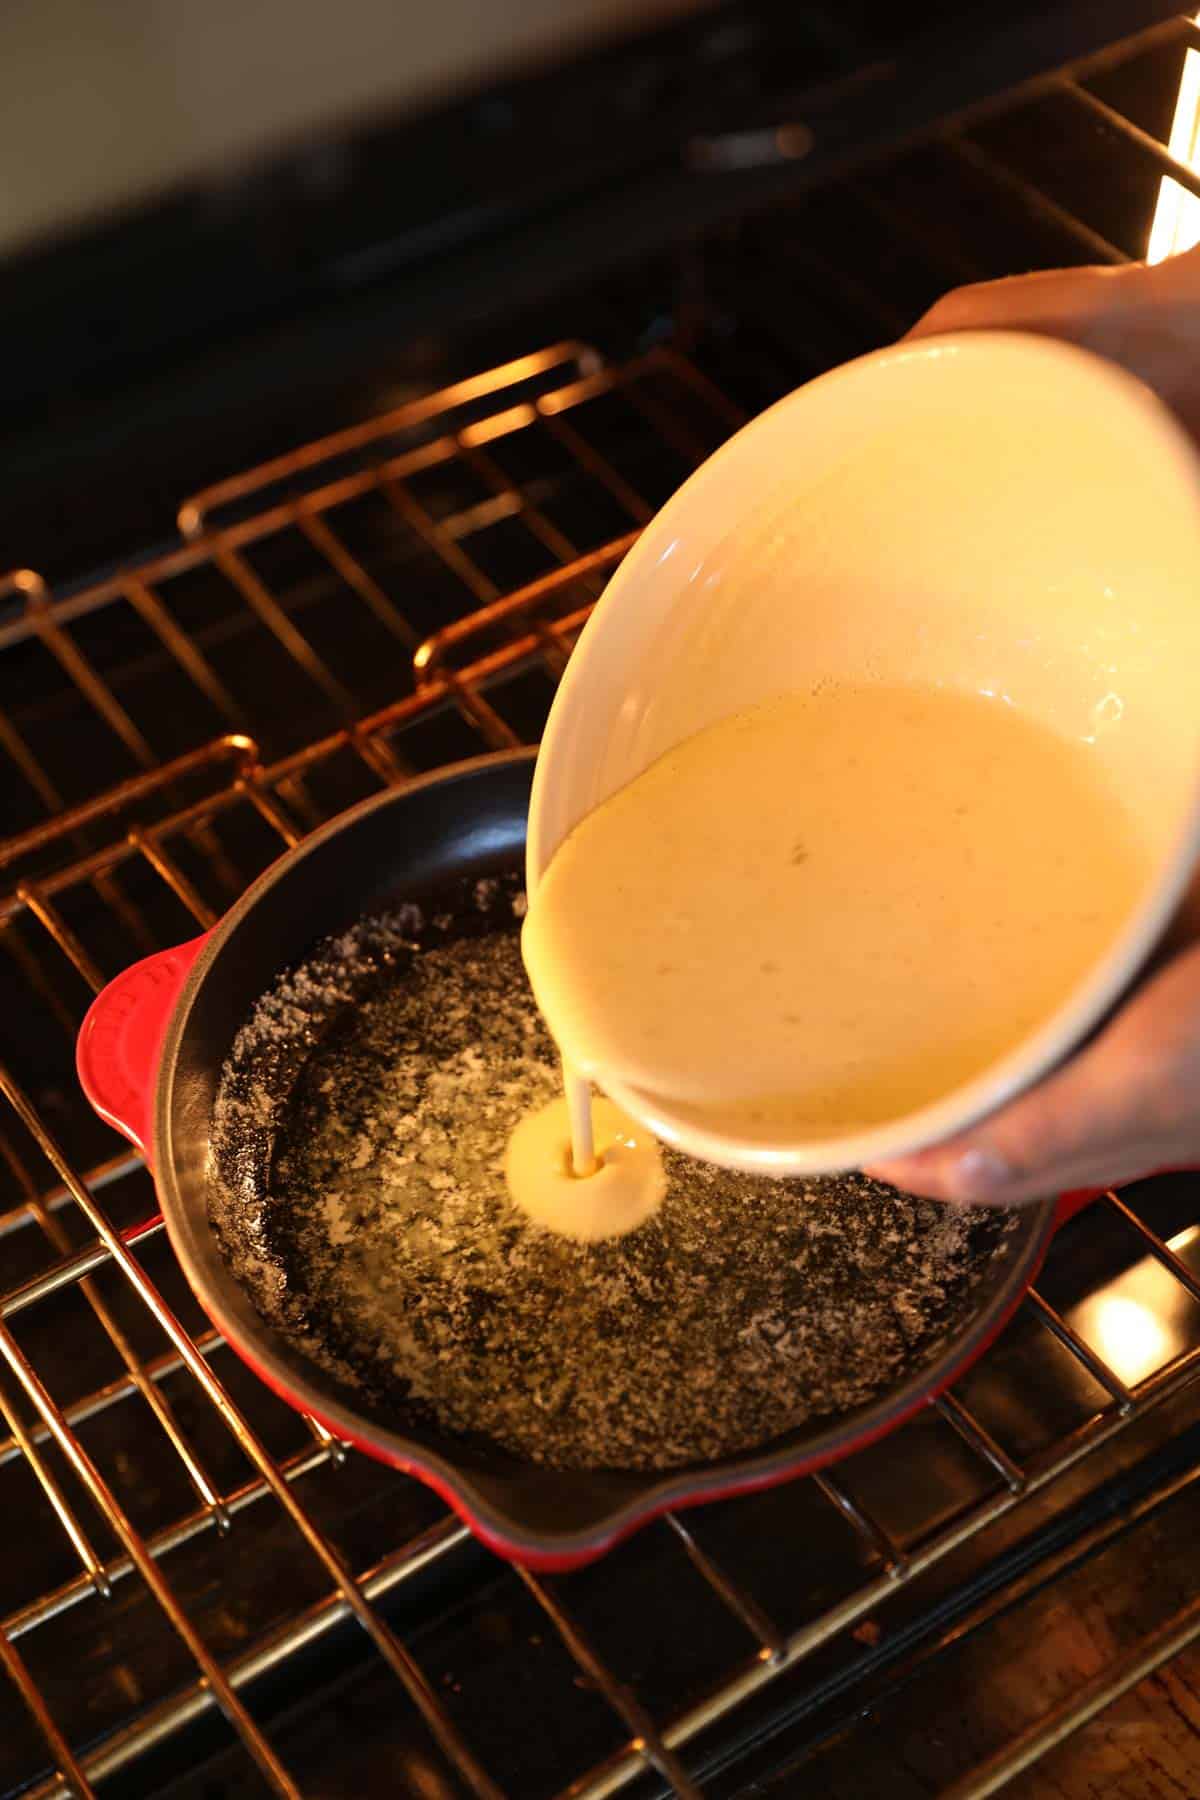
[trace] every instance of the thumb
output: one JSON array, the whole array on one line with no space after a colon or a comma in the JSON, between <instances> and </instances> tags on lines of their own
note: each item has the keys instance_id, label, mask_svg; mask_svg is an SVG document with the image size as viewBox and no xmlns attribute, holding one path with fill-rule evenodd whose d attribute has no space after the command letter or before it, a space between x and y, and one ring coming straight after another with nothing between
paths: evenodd
<instances>
[{"instance_id":1,"label":"thumb","mask_svg":"<svg viewBox=\"0 0 1200 1800\"><path fill-rule=\"evenodd\" d=\"M970 329L1024 330L1074 341L1086 341L1107 316L1124 311L1142 299L1155 274L1138 263L1119 267L1104 266L1035 272L974 284L952 290L935 303L908 332L909 339Z\"/></svg>"}]
</instances>

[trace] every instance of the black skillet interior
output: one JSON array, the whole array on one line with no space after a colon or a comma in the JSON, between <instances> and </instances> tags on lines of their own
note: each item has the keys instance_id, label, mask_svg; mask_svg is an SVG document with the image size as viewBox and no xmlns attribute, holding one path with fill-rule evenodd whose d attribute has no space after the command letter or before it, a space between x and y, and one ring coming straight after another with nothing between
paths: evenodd
<instances>
[{"instance_id":1,"label":"black skillet interior","mask_svg":"<svg viewBox=\"0 0 1200 1800\"><path fill-rule=\"evenodd\" d=\"M253 887L218 929L196 967L167 1035L156 1101L155 1162L168 1225L187 1274L217 1325L246 1349L261 1372L350 1438L401 1464L420 1467L490 1533L515 1547L575 1550L622 1522L696 1494L713 1495L831 1458L900 1417L951 1367L964 1362L987 1337L1034 1269L1051 1229L1053 1206L1031 1207L991 1256L971 1322L927 1365L890 1393L834 1419L816 1418L754 1452L661 1475L618 1470L558 1470L522 1461L496 1447L464 1443L430 1428L405 1426L304 1357L264 1322L228 1270L207 1216L206 1161L214 1096L233 1039L255 1003L283 968L301 959L317 940L352 925L362 914L434 892L453 880L520 868L534 755L519 751L469 764L367 803L317 833Z\"/></svg>"}]
</instances>

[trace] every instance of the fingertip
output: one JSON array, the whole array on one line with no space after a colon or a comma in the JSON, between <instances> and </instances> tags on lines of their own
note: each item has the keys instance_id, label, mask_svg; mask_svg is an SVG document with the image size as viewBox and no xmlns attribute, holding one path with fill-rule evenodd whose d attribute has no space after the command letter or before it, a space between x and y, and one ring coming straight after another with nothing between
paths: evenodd
<instances>
[{"instance_id":1,"label":"fingertip","mask_svg":"<svg viewBox=\"0 0 1200 1800\"><path fill-rule=\"evenodd\" d=\"M937 1159L927 1155L892 1160L871 1165L863 1171L868 1177L906 1193L937 1200L944 1200L950 1197L944 1190Z\"/></svg>"},{"instance_id":2,"label":"fingertip","mask_svg":"<svg viewBox=\"0 0 1200 1800\"><path fill-rule=\"evenodd\" d=\"M949 1173L953 1198L970 1203L985 1203L1002 1198L1013 1179L1013 1171L1005 1159L993 1148L977 1146L965 1149L955 1156Z\"/></svg>"},{"instance_id":3,"label":"fingertip","mask_svg":"<svg viewBox=\"0 0 1200 1800\"><path fill-rule=\"evenodd\" d=\"M1014 1178L1012 1169L1003 1157L991 1147L975 1145L937 1151L873 1165L864 1171L872 1178L917 1196L959 1205L988 1204L1003 1199Z\"/></svg>"}]
</instances>

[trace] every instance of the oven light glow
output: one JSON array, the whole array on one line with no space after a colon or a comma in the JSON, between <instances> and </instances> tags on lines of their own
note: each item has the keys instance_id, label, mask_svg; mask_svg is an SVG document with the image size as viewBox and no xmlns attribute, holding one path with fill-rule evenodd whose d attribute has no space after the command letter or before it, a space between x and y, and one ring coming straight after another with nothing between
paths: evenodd
<instances>
[{"instance_id":1,"label":"oven light glow","mask_svg":"<svg viewBox=\"0 0 1200 1800\"><path fill-rule=\"evenodd\" d=\"M1170 177L1163 177L1147 249L1147 261L1153 265L1173 254L1187 250L1200 243L1200 199L1189 193ZM1200 173L1200 51L1189 49L1186 54L1168 148L1179 161Z\"/></svg>"},{"instance_id":2,"label":"oven light glow","mask_svg":"<svg viewBox=\"0 0 1200 1800\"><path fill-rule=\"evenodd\" d=\"M1120 1294L1108 1293L1096 1296L1088 1310L1086 1335L1109 1365L1130 1385L1162 1366L1176 1349L1173 1336L1162 1319L1141 1302Z\"/></svg>"}]
</instances>

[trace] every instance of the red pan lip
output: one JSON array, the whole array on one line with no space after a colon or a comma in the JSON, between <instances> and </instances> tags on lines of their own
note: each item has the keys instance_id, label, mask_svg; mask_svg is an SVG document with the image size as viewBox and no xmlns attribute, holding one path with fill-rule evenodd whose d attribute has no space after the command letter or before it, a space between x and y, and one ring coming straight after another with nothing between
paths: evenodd
<instances>
[{"instance_id":1,"label":"red pan lip","mask_svg":"<svg viewBox=\"0 0 1200 1800\"><path fill-rule=\"evenodd\" d=\"M296 1372L276 1347L270 1326L246 1330L226 1304L223 1289L236 1290L235 1278L226 1271L216 1278L194 1258L185 1223L188 1215L171 1156L173 1076L194 998L218 966L221 949L245 915L277 881L368 814L434 786L519 762L533 763L534 751L507 751L441 769L401 789L373 797L327 823L265 871L209 935L186 976L165 1026L150 1077L154 1089L150 1157L167 1233L192 1290L209 1319L247 1366L286 1403L318 1419L331 1433L382 1462L409 1473L434 1489L477 1537L504 1558L544 1572L564 1571L588 1563L664 1512L766 1488L819 1469L882 1438L934 1399L980 1355L1007 1323L1036 1275L1054 1228L1067 1210L1045 1203L1018 1262L949 1355L870 1408L866 1419L835 1425L805 1447L780 1447L719 1464L647 1478L644 1488L583 1529L558 1532L528 1529L481 1493L467 1470L348 1407Z\"/></svg>"},{"instance_id":2,"label":"red pan lip","mask_svg":"<svg viewBox=\"0 0 1200 1800\"><path fill-rule=\"evenodd\" d=\"M354 1419L345 1409L307 1396L303 1386L269 1360L196 1289L200 1304L237 1355L265 1385L289 1405L312 1416L332 1434L377 1461L414 1477L436 1491L475 1536L500 1557L536 1572L564 1573L595 1561L649 1523L673 1511L761 1491L816 1472L884 1438L939 1397L995 1340L1021 1303L1035 1278L1058 1219L1052 1212L1045 1231L1032 1241L1031 1268L1022 1272L976 1340L971 1334L953 1359L884 1410L868 1426L831 1431L828 1444L816 1450L786 1451L741 1460L735 1469L683 1474L660 1482L586 1532L556 1535L526 1533L485 1501L458 1470L395 1434L374 1432L368 1421Z\"/></svg>"}]
</instances>

